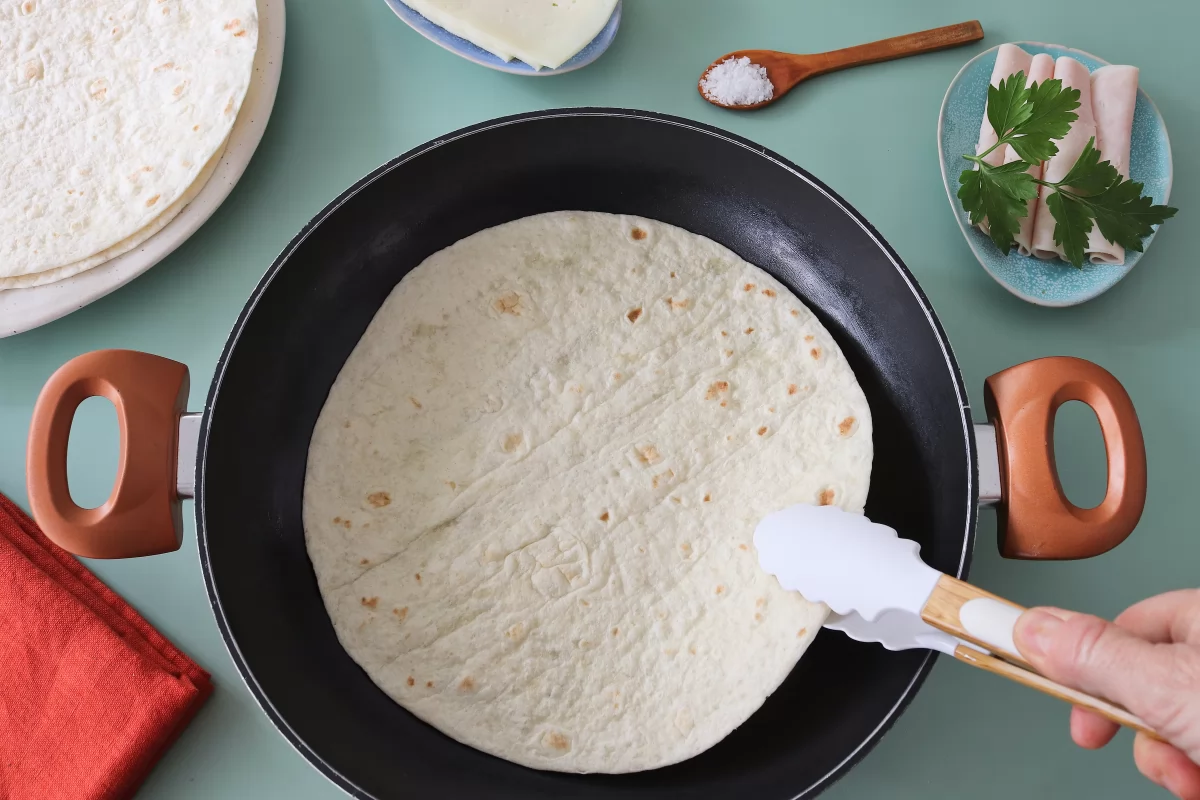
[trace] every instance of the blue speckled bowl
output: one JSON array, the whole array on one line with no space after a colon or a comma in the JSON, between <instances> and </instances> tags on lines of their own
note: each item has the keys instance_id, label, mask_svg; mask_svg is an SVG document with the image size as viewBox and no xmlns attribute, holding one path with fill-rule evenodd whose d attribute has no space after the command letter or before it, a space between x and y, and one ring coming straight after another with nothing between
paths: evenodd
<instances>
[{"instance_id":1,"label":"blue speckled bowl","mask_svg":"<svg viewBox=\"0 0 1200 800\"><path fill-rule=\"evenodd\" d=\"M938 139L942 173L951 206L970 247L985 270L1009 292L1029 302L1043 306L1062 307L1080 304L1101 294L1122 279L1138 262L1143 254L1129 251L1123 265L1086 265L1080 271L1059 260L1046 261L1018 255L1015 250L1003 254L984 233L971 225L957 198L959 174L970 164L960 156L975 152L986 103L986 93L998 48L992 48L968 62L950 84L942 105L938 129ZM1131 179L1144 183L1146 192L1159 204L1168 203L1173 174L1171 148L1164 121L1150 98L1139 89L1134 119L1130 168ZM1032 42L1015 42L1030 54L1046 53L1054 57L1071 56L1093 71L1108 63L1089 53L1061 46ZM1143 241L1147 250L1154 235Z\"/></svg>"},{"instance_id":2,"label":"blue speckled bowl","mask_svg":"<svg viewBox=\"0 0 1200 800\"><path fill-rule=\"evenodd\" d=\"M619 1L604 28L577 54L557 68L538 70L527 64L516 59L508 62L435 24L415 11L402 0L384 0L399 18L424 37L446 49L470 61L492 69L514 74L532 76L551 76L573 71L588 65L605 52L615 38L621 19L622 5Z\"/></svg>"}]
</instances>

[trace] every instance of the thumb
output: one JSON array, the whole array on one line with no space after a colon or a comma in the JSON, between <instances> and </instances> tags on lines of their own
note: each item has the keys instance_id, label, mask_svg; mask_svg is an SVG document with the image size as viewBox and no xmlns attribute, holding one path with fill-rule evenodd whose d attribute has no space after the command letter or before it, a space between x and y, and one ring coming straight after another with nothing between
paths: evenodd
<instances>
[{"instance_id":1,"label":"thumb","mask_svg":"<svg viewBox=\"0 0 1200 800\"><path fill-rule=\"evenodd\" d=\"M1193 653L1181 653L1179 645L1150 643L1098 617L1050 608L1025 611L1015 626L1014 639L1020 651L1038 671L1050 679L1117 703L1143 718L1169 739L1182 732L1169 730L1186 715L1182 707L1195 688L1183 685L1195 664L1184 664L1182 657Z\"/></svg>"}]
</instances>

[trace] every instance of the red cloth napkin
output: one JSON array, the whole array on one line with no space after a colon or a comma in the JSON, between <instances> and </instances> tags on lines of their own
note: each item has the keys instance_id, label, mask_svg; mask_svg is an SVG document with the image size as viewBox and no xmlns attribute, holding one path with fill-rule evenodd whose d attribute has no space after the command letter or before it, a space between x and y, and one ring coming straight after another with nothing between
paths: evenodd
<instances>
[{"instance_id":1,"label":"red cloth napkin","mask_svg":"<svg viewBox=\"0 0 1200 800\"><path fill-rule=\"evenodd\" d=\"M147 621L68 553L52 543L17 506L0 494L0 798L10 800L115 800L132 797L150 770L212 692L210 676L152 628Z\"/></svg>"}]
</instances>

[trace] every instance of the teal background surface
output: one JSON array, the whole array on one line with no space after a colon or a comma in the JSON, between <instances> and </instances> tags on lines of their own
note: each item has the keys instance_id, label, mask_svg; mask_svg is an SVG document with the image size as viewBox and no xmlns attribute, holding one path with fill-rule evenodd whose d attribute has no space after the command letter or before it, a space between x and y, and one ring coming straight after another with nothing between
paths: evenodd
<instances>
[{"instance_id":1,"label":"teal background surface","mask_svg":"<svg viewBox=\"0 0 1200 800\"><path fill-rule=\"evenodd\" d=\"M1147 595L1200 583L1200 538L1193 507L1200 452L1200 418L1193 411L1200 388L1199 269L1200 158L1194 148L1200 129L1195 77L1200 73L1200 5L1193 0L1010 0L1004 3L956 0L840 0L824 3L783 0L627 0L617 41L597 63L571 75L534 79L493 72L453 56L407 29L380 0L290 0L282 83L266 136L241 182L213 218L173 255L127 287L59 322L0 342L0 490L25 506L24 447L32 405L43 382L63 361L94 348L119 347L151 351L188 364L192 373L191 408L200 409L224 339L261 274L300 227L342 190L387 159L440 134L487 118L556 106L602 105L656 110L724 127L784 154L832 186L879 228L916 275L947 329L977 409L985 376L1031 358L1062 354L1092 359L1114 372L1129 389L1143 421L1150 464L1150 500L1138 531L1116 551L1085 563L1006 562L996 554L994 517L982 514L972 580L1023 604L1054 604L1110 616ZM1142 85L1165 116L1175 148L1174 204L1182 209L1128 278L1102 297L1077 308L1047 309L1024 304L994 283L975 261L950 212L937 165L936 122L944 91L964 61L987 47L1012 39L1057 42L1142 68ZM1068 739L1066 709L1053 700L943 658L907 712L873 752L824 796L832 799L1164 798L1132 766L1127 735L1099 754L1077 750ZM89 566L215 676L216 694L150 777L139 799L284 798L311 800L344 796L292 750L259 710L239 678L218 635L201 579L189 503L186 540L178 553L127 562L89 562ZM764 111L742 115L710 107L695 92L699 72L718 55L740 47L821 51L973 18L981 19L988 38L977 46L822 77ZM112 486L116 457L115 416L104 401L89 401L76 419L69 468L77 500L97 505ZM1103 448L1090 412L1072 407L1061 415L1056 441L1064 484L1076 501L1094 503L1103 495Z\"/></svg>"}]
</instances>

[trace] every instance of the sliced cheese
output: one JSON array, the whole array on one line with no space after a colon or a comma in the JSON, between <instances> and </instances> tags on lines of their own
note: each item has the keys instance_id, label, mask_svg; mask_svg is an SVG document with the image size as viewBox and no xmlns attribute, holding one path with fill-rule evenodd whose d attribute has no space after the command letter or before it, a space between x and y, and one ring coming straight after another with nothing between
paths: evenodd
<instances>
[{"instance_id":1,"label":"sliced cheese","mask_svg":"<svg viewBox=\"0 0 1200 800\"><path fill-rule=\"evenodd\" d=\"M557 68L583 49L602 30L614 11L617 0L403 0L406 4L434 23L507 61L518 59L535 68Z\"/></svg>"}]
</instances>

